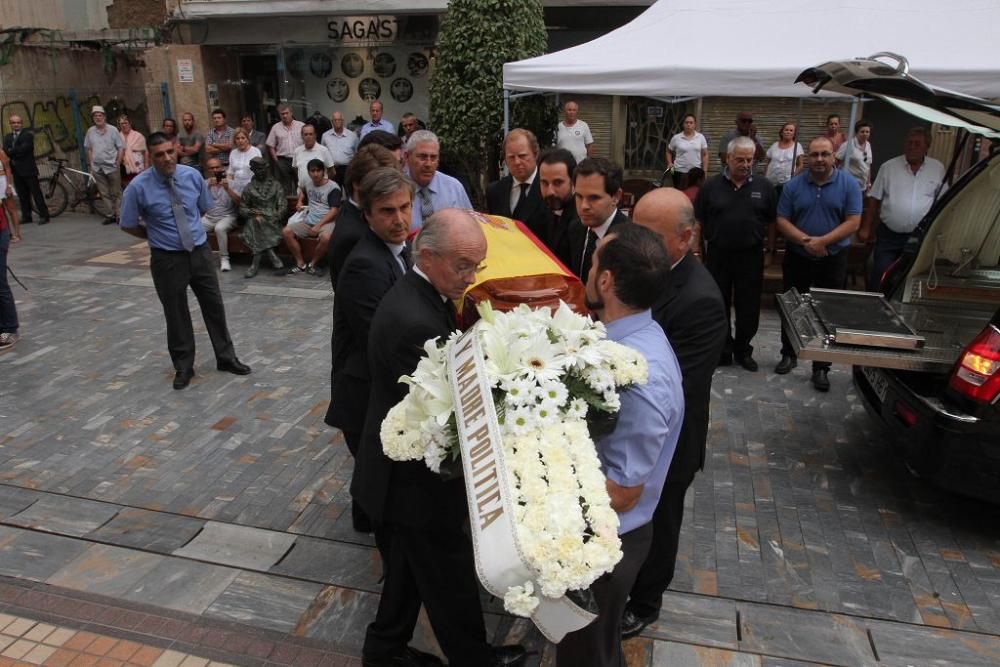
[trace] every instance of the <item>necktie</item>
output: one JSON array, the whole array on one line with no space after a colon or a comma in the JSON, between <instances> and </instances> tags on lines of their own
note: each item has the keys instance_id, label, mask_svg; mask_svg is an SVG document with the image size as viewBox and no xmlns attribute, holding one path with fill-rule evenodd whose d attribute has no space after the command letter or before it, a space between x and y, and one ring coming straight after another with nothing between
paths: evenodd
<instances>
[{"instance_id":1,"label":"necktie","mask_svg":"<svg viewBox=\"0 0 1000 667\"><path fill-rule=\"evenodd\" d=\"M433 204L431 200L430 194L426 188L420 188L418 191L420 202L420 208L422 220L425 220L431 216L434 211Z\"/></svg>"},{"instance_id":2,"label":"necktie","mask_svg":"<svg viewBox=\"0 0 1000 667\"><path fill-rule=\"evenodd\" d=\"M581 271L579 277L586 284L591 266L592 256L598 241L598 237L594 231L588 230L586 239L581 259Z\"/></svg>"},{"instance_id":3,"label":"necktie","mask_svg":"<svg viewBox=\"0 0 1000 667\"><path fill-rule=\"evenodd\" d=\"M182 204L176 191L174 179L170 178L167 182L170 193L172 204L172 209L175 222L182 245L186 251L191 252L194 248L194 244L191 230Z\"/></svg>"},{"instance_id":4,"label":"necktie","mask_svg":"<svg viewBox=\"0 0 1000 667\"><path fill-rule=\"evenodd\" d=\"M517 215L517 211L520 207L522 203L525 199L527 195L528 183L518 183L519 192L513 209L512 210L512 215Z\"/></svg>"},{"instance_id":5,"label":"necktie","mask_svg":"<svg viewBox=\"0 0 1000 667\"><path fill-rule=\"evenodd\" d=\"M399 254L399 257L404 267L404 271L409 270L412 266L412 261L410 249L405 244Z\"/></svg>"}]
</instances>

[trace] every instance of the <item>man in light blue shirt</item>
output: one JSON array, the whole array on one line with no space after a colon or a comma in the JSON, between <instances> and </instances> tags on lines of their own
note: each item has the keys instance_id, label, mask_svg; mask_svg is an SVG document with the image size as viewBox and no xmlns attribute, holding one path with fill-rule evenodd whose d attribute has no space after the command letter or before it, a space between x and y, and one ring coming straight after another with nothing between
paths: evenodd
<instances>
[{"instance_id":1,"label":"man in light blue shirt","mask_svg":"<svg viewBox=\"0 0 1000 667\"><path fill-rule=\"evenodd\" d=\"M556 667L587 665L598 667L619 667L625 665L621 644L621 621L628 595L649 548L653 532L652 520L676 446L684 412L681 369L661 327L653 320L650 308L669 279L670 261L659 237L647 228L625 223L609 231L596 247L585 289L587 305L606 324L608 338L639 352L648 360L648 381L628 388L621 393L621 405L615 431L595 441L612 507L619 515L623 557L613 570L591 585L599 610L598 618L584 629L568 634L558 645Z\"/></svg>"},{"instance_id":2,"label":"man in light blue shirt","mask_svg":"<svg viewBox=\"0 0 1000 667\"><path fill-rule=\"evenodd\" d=\"M373 100L370 104L370 114L371 120L361 127L359 137L363 139L369 132L376 130L382 130L396 135L396 130L394 125L382 117L383 107L381 101Z\"/></svg>"},{"instance_id":3,"label":"man in light blue shirt","mask_svg":"<svg viewBox=\"0 0 1000 667\"><path fill-rule=\"evenodd\" d=\"M165 134L157 132L150 135L147 142L153 169L147 169L136 176L125 190L120 225L125 232L148 241L151 252L150 267L154 285L166 317L168 349L175 369L174 389L180 390L188 386L194 374L195 340L187 299L187 287L191 287L198 301L214 349L218 370L246 376L252 370L237 359L229 333L214 261L200 217L213 205L207 184L197 169L177 164L176 147Z\"/></svg>"},{"instance_id":4,"label":"man in light blue shirt","mask_svg":"<svg viewBox=\"0 0 1000 667\"><path fill-rule=\"evenodd\" d=\"M417 188L414 198L410 232L418 231L423 226L423 220L429 217L433 212L449 208L471 209L472 205L465 189L458 180L438 171L438 166L440 157L439 142L435 134L426 130L418 130L412 134L406 143L406 153L407 171Z\"/></svg>"}]
</instances>

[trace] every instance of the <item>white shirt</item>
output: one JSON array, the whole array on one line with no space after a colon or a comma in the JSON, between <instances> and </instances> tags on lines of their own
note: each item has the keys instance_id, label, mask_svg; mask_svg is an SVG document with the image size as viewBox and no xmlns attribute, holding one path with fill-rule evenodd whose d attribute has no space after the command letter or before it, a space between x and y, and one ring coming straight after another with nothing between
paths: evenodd
<instances>
[{"instance_id":1,"label":"white shirt","mask_svg":"<svg viewBox=\"0 0 1000 667\"><path fill-rule=\"evenodd\" d=\"M266 140L266 145L275 149L276 155L280 157L292 157L296 148L303 145L301 133L304 123L293 119L290 125L286 126L281 122L275 123L272 127Z\"/></svg>"},{"instance_id":2,"label":"white shirt","mask_svg":"<svg viewBox=\"0 0 1000 667\"><path fill-rule=\"evenodd\" d=\"M593 231L599 240L603 238L607 232L618 212L618 208L615 208L607 219L599 226L595 228L588 228L588 232ZM593 251L594 249L588 248L589 242L589 233L588 237L585 241L581 255L581 267L583 264L583 259L587 256L588 250ZM587 277L582 277L585 282Z\"/></svg>"},{"instance_id":3,"label":"white shirt","mask_svg":"<svg viewBox=\"0 0 1000 667\"><path fill-rule=\"evenodd\" d=\"M538 170L536 169L528 179L524 181L519 181L512 176L513 180L510 197L510 210L512 214L518 202L521 191L520 184L524 182L528 186L525 190L525 196L526 196L537 175Z\"/></svg>"},{"instance_id":4,"label":"white shirt","mask_svg":"<svg viewBox=\"0 0 1000 667\"><path fill-rule=\"evenodd\" d=\"M690 139L681 132L674 135L669 142L668 149L675 153L674 166L675 170L680 173L686 173L693 168L702 168L702 152L708 150L708 144L704 135L699 132L695 132L694 136Z\"/></svg>"},{"instance_id":5,"label":"white shirt","mask_svg":"<svg viewBox=\"0 0 1000 667\"><path fill-rule=\"evenodd\" d=\"M321 142L330 152L335 164L339 166L347 165L354 156L359 140L356 134L350 131L345 127L340 135L334 129L328 130L322 135Z\"/></svg>"},{"instance_id":6,"label":"white shirt","mask_svg":"<svg viewBox=\"0 0 1000 667\"><path fill-rule=\"evenodd\" d=\"M306 149L304 145L296 148L293 159L293 167L297 168L299 186L305 188L311 181L308 172L308 162L314 159L321 160L327 170L335 165L329 150L324 146L317 143L310 149Z\"/></svg>"},{"instance_id":7,"label":"white shirt","mask_svg":"<svg viewBox=\"0 0 1000 667\"><path fill-rule=\"evenodd\" d=\"M863 192L868 189L871 165L873 156L870 142L866 142L863 148L859 146L856 137L849 143L851 152L849 162L847 159L848 143L846 142L837 150L836 157L839 162L845 165L846 169L857 181Z\"/></svg>"},{"instance_id":8,"label":"white shirt","mask_svg":"<svg viewBox=\"0 0 1000 667\"><path fill-rule=\"evenodd\" d=\"M250 160L262 156L258 147L251 146L244 152L235 147L230 153L229 158L228 177L231 182L231 188L240 195L252 178L252 173L249 167Z\"/></svg>"},{"instance_id":9,"label":"white shirt","mask_svg":"<svg viewBox=\"0 0 1000 667\"><path fill-rule=\"evenodd\" d=\"M772 184L777 185L787 182L792 176L795 161L804 154L802 145L796 142L787 148L781 148L779 142L775 142L767 149L766 156L769 160L766 170L765 176Z\"/></svg>"},{"instance_id":10,"label":"white shirt","mask_svg":"<svg viewBox=\"0 0 1000 667\"><path fill-rule=\"evenodd\" d=\"M907 233L912 231L927 212L939 194L946 189L943 185L945 170L943 164L938 160L927 157L914 175L904 156L898 156L883 163L868 195L881 202L880 215L882 222L891 230L898 233Z\"/></svg>"},{"instance_id":11,"label":"white shirt","mask_svg":"<svg viewBox=\"0 0 1000 667\"><path fill-rule=\"evenodd\" d=\"M565 149L570 151L578 162L587 157L587 146L594 142L589 126L585 121L577 120L573 125L567 126L563 120L559 122L557 130L557 147Z\"/></svg>"}]
</instances>

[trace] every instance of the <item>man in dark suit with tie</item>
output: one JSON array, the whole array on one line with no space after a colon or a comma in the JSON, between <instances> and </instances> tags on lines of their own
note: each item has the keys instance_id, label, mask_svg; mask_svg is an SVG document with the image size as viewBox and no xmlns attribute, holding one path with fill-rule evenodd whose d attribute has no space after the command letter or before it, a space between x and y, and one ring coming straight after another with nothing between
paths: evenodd
<instances>
[{"instance_id":1,"label":"man in dark suit with tie","mask_svg":"<svg viewBox=\"0 0 1000 667\"><path fill-rule=\"evenodd\" d=\"M327 253L332 288L336 293L338 276L348 256L362 236L368 231L368 225L364 218L360 202L360 184L368 173L380 167L398 167L398 158L381 145L371 144L358 150L349 164L345 178L345 190L350 196L338 212Z\"/></svg>"},{"instance_id":2,"label":"man in dark suit with tie","mask_svg":"<svg viewBox=\"0 0 1000 667\"><path fill-rule=\"evenodd\" d=\"M405 243L409 230L414 189L412 182L396 168L382 167L371 171L360 184L361 205L368 228L349 254L340 272L337 297L334 302L333 319L331 400L325 419L328 425L341 429L350 453L356 457L367 408L370 383L368 352L369 329L376 310L384 295L411 267L410 255ZM356 503L352 503L354 529L363 532L371 532L371 525Z\"/></svg>"},{"instance_id":3,"label":"man in dark suit with tie","mask_svg":"<svg viewBox=\"0 0 1000 667\"><path fill-rule=\"evenodd\" d=\"M623 172L619 166L607 158L585 158L578 164L573 176L575 203L578 223L569 223L568 230L569 262L567 267L585 282L590 270L592 257L598 241L604 237L610 229L629 220L617 207L622 195Z\"/></svg>"},{"instance_id":4,"label":"man in dark suit with tie","mask_svg":"<svg viewBox=\"0 0 1000 667\"><path fill-rule=\"evenodd\" d=\"M634 222L655 232L661 237L672 265L669 282L661 297L653 307L653 316L663 329L677 357L682 374L685 409L680 435L661 496L653 517L654 534L649 553L632 588L622 623L622 637L633 637L658 617L663 593L669 585L674 573L685 495L696 474L704 465L713 373L726 338L728 327L723 298L715 280L690 249L695 219L691 202L681 191L670 188L659 188L648 193L639 200L633 212Z\"/></svg>"},{"instance_id":5,"label":"man in dark suit with tie","mask_svg":"<svg viewBox=\"0 0 1000 667\"><path fill-rule=\"evenodd\" d=\"M511 218L521 221L544 243L549 221L549 214L541 196L537 170L538 142L534 134L526 129L516 128L509 133L503 142L503 151L505 162L510 174L488 185L486 192L486 208L488 213Z\"/></svg>"},{"instance_id":6,"label":"man in dark suit with tie","mask_svg":"<svg viewBox=\"0 0 1000 667\"><path fill-rule=\"evenodd\" d=\"M542 240L555 256L568 267L570 262L569 243L569 224L577 224L573 187L573 176L577 163L572 154L567 149L551 148L540 153L538 164L538 180L543 201L549 213L548 223L545 235Z\"/></svg>"},{"instance_id":7,"label":"man in dark suit with tie","mask_svg":"<svg viewBox=\"0 0 1000 667\"><path fill-rule=\"evenodd\" d=\"M17 115L11 115L8 120L11 130L4 138L3 147L10 160L13 184L21 206L21 224L32 223L32 199L39 214L39 225L49 223L49 214L38 179L38 171L34 155L34 143L33 132L29 129L23 129L23 119Z\"/></svg>"},{"instance_id":8,"label":"man in dark suit with tie","mask_svg":"<svg viewBox=\"0 0 1000 667\"><path fill-rule=\"evenodd\" d=\"M464 485L460 478L446 481L420 461L394 462L384 455L379 433L386 413L407 394L407 388L398 378L416 370L425 340L446 337L455 329L453 300L461 298L486 256L487 243L479 222L461 209L442 209L428 218L415 240L416 265L384 296L371 323L368 352L371 372L370 405L350 491L375 524L376 541L383 559L384 584L376 619L367 629L361 663L367 667L429 664L408 646L422 604L425 608L437 639L451 666L517 665L524 661L525 651L521 646L491 647L487 642L470 539L461 528L468 517Z\"/></svg>"}]
</instances>

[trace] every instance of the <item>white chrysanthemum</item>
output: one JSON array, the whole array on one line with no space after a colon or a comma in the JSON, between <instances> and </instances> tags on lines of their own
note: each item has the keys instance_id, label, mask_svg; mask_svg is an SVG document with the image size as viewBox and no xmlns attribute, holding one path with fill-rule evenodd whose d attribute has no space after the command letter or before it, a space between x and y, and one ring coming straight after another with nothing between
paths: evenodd
<instances>
[{"instance_id":1,"label":"white chrysanthemum","mask_svg":"<svg viewBox=\"0 0 1000 667\"><path fill-rule=\"evenodd\" d=\"M504 606L507 611L512 614L523 617L530 617L537 607L539 603L538 597L534 595L534 587L531 581L527 581L523 586L513 586L508 589L504 596Z\"/></svg>"},{"instance_id":2,"label":"white chrysanthemum","mask_svg":"<svg viewBox=\"0 0 1000 667\"><path fill-rule=\"evenodd\" d=\"M390 458L397 461L417 460L422 458L426 444L418 427L413 427L406 417L408 406L408 401L404 400L391 409L382 423L380 433L384 453Z\"/></svg>"}]
</instances>

